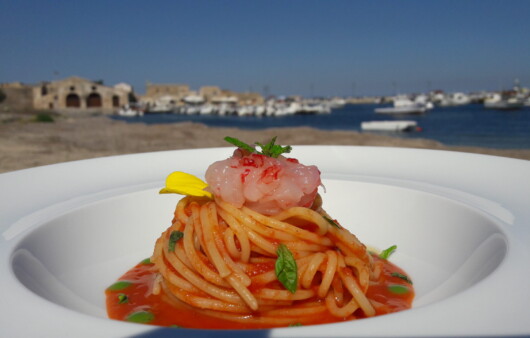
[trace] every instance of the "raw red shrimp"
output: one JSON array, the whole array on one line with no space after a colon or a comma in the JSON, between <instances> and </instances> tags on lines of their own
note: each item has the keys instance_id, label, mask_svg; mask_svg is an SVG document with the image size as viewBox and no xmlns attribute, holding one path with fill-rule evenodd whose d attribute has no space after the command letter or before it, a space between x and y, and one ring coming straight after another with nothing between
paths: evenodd
<instances>
[{"instance_id":1,"label":"raw red shrimp","mask_svg":"<svg viewBox=\"0 0 530 338\"><path fill-rule=\"evenodd\" d=\"M320 173L316 166L305 166L293 158L286 158L282 156L274 158L237 149L231 158L213 163L206 172L205 176L211 192L217 197L238 207L245 206L263 214L270 215L278 213L285 209L296 206L311 207L317 192L318 186L321 185Z\"/></svg>"}]
</instances>

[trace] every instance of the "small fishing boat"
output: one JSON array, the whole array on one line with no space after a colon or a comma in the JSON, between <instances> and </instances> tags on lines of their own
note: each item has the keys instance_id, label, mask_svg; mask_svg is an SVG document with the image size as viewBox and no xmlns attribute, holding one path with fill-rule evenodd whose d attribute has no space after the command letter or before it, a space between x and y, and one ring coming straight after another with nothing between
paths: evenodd
<instances>
[{"instance_id":1,"label":"small fishing boat","mask_svg":"<svg viewBox=\"0 0 530 338\"><path fill-rule=\"evenodd\" d=\"M410 120L397 120L395 121L366 121L361 123L361 129L364 131L377 131L398 132L402 132L419 131L422 129L417 126L417 122Z\"/></svg>"},{"instance_id":2,"label":"small fishing boat","mask_svg":"<svg viewBox=\"0 0 530 338\"><path fill-rule=\"evenodd\" d=\"M428 108L425 103L415 102L406 97L396 97L393 102L393 106L391 107L376 108L375 111L376 113L389 114L421 114L427 112Z\"/></svg>"},{"instance_id":3,"label":"small fishing boat","mask_svg":"<svg viewBox=\"0 0 530 338\"><path fill-rule=\"evenodd\" d=\"M120 116L133 117L138 116L142 116L144 115L144 111L140 107L129 105L125 105L119 109L116 113L116 114Z\"/></svg>"},{"instance_id":4,"label":"small fishing boat","mask_svg":"<svg viewBox=\"0 0 530 338\"><path fill-rule=\"evenodd\" d=\"M524 105L524 100L517 96L503 96L497 93L494 93L485 99L484 103L484 107L488 109L505 110L516 110L521 109Z\"/></svg>"}]
</instances>

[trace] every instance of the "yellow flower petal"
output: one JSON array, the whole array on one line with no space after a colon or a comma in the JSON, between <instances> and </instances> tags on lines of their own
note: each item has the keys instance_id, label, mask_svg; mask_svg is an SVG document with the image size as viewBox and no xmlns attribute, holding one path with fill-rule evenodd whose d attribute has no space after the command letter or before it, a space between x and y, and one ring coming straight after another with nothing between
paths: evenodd
<instances>
[{"instance_id":1,"label":"yellow flower petal","mask_svg":"<svg viewBox=\"0 0 530 338\"><path fill-rule=\"evenodd\" d=\"M208 186L205 182L193 175L182 172L172 172L166 179L166 187L160 190L160 194L167 193L174 193L184 195L202 197L200 196L205 196L211 198L212 194L210 192L203 190Z\"/></svg>"}]
</instances>

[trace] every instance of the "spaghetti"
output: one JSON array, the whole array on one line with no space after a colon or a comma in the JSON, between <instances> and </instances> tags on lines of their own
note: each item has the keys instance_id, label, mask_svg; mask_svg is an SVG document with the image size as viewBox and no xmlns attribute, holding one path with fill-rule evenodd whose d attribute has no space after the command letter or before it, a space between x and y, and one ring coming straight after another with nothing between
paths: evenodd
<instances>
[{"instance_id":1,"label":"spaghetti","mask_svg":"<svg viewBox=\"0 0 530 338\"><path fill-rule=\"evenodd\" d=\"M162 325L178 322L180 326L209 328L259 328L289 326L296 323L306 325L368 317L409 308L413 297L413 289L409 282L395 276L404 275L402 270L369 253L364 244L330 217L323 209L321 200L318 194L310 207L293 206L273 215L264 214L244 205L238 206L215 196L207 197L186 196L177 203L171 226L157 239L151 260L143 272L147 277L135 279L144 281L147 289L143 297L157 299L179 311L192 311L202 319L193 325L188 318L184 323L177 318L150 323ZM123 320L128 316L112 310L118 308L112 291L107 291L109 314ZM408 292L393 295L388 290L390 284L403 286ZM125 279L134 280L133 275L124 275ZM393 297L392 303L386 300Z\"/></svg>"}]
</instances>

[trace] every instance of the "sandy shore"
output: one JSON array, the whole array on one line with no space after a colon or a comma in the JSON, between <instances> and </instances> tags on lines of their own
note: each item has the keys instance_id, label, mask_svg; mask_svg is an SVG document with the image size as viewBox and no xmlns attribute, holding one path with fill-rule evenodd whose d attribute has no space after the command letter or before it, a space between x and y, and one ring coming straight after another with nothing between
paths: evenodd
<instances>
[{"instance_id":1,"label":"sandy shore","mask_svg":"<svg viewBox=\"0 0 530 338\"><path fill-rule=\"evenodd\" d=\"M256 131L244 130L233 128L212 128L201 124L191 123L163 124L158 125L128 124L122 121L116 121L104 116L92 117L59 117L52 123L42 123L32 122L30 117L11 119L5 117L0 120L0 173L38 166L76 160L115 155L166 150L228 146L223 137L234 136L250 143L256 141L263 142L276 135L280 144L301 145L346 145L381 146L435 149L478 153L530 160L530 150L506 150L465 147L449 147L435 141L423 139L403 139L378 135L346 131L323 131L305 127L291 128L274 128Z\"/></svg>"}]
</instances>

